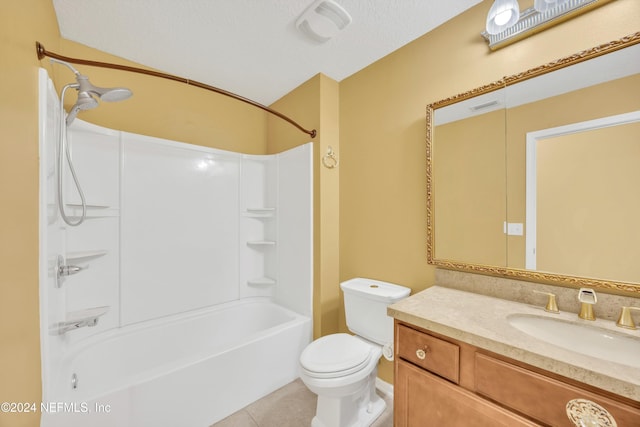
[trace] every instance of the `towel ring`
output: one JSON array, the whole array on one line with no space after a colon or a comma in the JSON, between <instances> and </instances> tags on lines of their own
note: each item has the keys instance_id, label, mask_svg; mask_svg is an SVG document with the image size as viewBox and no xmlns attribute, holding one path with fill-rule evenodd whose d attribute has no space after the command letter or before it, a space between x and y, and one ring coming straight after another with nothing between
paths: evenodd
<instances>
[{"instance_id":1,"label":"towel ring","mask_svg":"<svg viewBox=\"0 0 640 427\"><path fill-rule=\"evenodd\" d=\"M329 146L325 155L323 156L322 161L323 165L327 168L332 169L338 166L339 162L334 151L333 150L331 146Z\"/></svg>"}]
</instances>

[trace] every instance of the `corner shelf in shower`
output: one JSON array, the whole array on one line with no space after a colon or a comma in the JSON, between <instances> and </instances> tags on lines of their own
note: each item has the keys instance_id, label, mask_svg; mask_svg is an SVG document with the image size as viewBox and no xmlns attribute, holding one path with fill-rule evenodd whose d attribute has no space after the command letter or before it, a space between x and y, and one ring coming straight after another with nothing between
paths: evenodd
<instances>
[{"instance_id":1,"label":"corner shelf in shower","mask_svg":"<svg viewBox=\"0 0 640 427\"><path fill-rule=\"evenodd\" d=\"M275 285L276 283L277 282L273 279L268 277L262 277L253 279L247 281L247 284L251 286L264 286Z\"/></svg>"},{"instance_id":2,"label":"corner shelf in shower","mask_svg":"<svg viewBox=\"0 0 640 427\"><path fill-rule=\"evenodd\" d=\"M112 217L117 217L119 214L119 210L120 209L105 205L96 205L86 204L86 219L94 219ZM73 220L76 220L80 218L82 211L82 205L74 203L67 203L65 204L69 212L68 217Z\"/></svg>"},{"instance_id":3,"label":"corner shelf in shower","mask_svg":"<svg viewBox=\"0 0 640 427\"><path fill-rule=\"evenodd\" d=\"M107 254L109 252L106 250L91 250L93 251L88 251L68 252L66 257L66 261L68 262L89 261L87 260L98 258Z\"/></svg>"},{"instance_id":4,"label":"corner shelf in shower","mask_svg":"<svg viewBox=\"0 0 640 427\"><path fill-rule=\"evenodd\" d=\"M258 241L247 241L247 245L252 246L273 246L277 243L275 241L265 240L262 240Z\"/></svg>"},{"instance_id":5,"label":"corner shelf in shower","mask_svg":"<svg viewBox=\"0 0 640 427\"><path fill-rule=\"evenodd\" d=\"M109 207L111 206L101 205L91 205L87 204L86 206L87 210L107 209L111 208ZM82 205L80 204L67 203L66 206L72 208L82 208Z\"/></svg>"},{"instance_id":6,"label":"corner shelf in shower","mask_svg":"<svg viewBox=\"0 0 640 427\"><path fill-rule=\"evenodd\" d=\"M97 325L99 318L107 313L111 307L108 306L100 306L72 312L68 312L66 315L66 320L57 323L50 326L50 335L62 335L70 331L84 327L93 327Z\"/></svg>"},{"instance_id":7,"label":"corner shelf in shower","mask_svg":"<svg viewBox=\"0 0 640 427\"><path fill-rule=\"evenodd\" d=\"M247 208L243 214L244 216L254 218L272 218L275 214L275 208L265 207L261 208Z\"/></svg>"}]
</instances>

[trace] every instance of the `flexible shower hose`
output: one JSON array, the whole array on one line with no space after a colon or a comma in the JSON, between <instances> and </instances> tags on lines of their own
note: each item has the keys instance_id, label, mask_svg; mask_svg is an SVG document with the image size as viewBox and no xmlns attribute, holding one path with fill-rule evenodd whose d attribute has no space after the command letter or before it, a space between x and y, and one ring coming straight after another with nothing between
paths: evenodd
<instances>
[{"instance_id":1,"label":"flexible shower hose","mask_svg":"<svg viewBox=\"0 0 640 427\"><path fill-rule=\"evenodd\" d=\"M63 87L60 99L60 124L57 159L58 160L57 187L57 194L59 211L64 222L70 226L78 226L83 223L86 217L86 211L87 209L85 197L76 174L71 157L67 142L67 126L65 118L63 102L65 93L68 88L73 87L72 83ZM62 172L64 165L63 150L76 188L81 199L82 213L79 219L74 222L65 213L63 197Z\"/></svg>"}]
</instances>

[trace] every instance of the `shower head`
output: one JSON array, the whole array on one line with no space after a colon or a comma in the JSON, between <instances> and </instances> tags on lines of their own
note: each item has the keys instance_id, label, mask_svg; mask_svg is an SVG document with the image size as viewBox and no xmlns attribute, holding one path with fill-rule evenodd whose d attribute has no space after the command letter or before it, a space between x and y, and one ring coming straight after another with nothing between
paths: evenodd
<instances>
[{"instance_id":1,"label":"shower head","mask_svg":"<svg viewBox=\"0 0 640 427\"><path fill-rule=\"evenodd\" d=\"M76 77L79 87L78 89L80 94L84 92L93 95L97 95L100 100L111 102L119 101L127 99L132 96L132 92L129 89L120 87L112 88L103 88L93 85L89 80L87 76L81 74L77 74Z\"/></svg>"},{"instance_id":2,"label":"shower head","mask_svg":"<svg viewBox=\"0 0 640 427\"><path fill-rule=\"evenodd\" d=\"M101 100L108 102L114 102L127 99L133 95L129 89L120 87L110 88L102 88L94 85L89 81L88 77L82 74L67 62L51 58L51 61L66 66L75 73L77 83L66 85L65 90L69 88L75 88L78 92L78 100L71 109L65 122L68 126L75 118L80 111L91 109L97 107L98 103L96 97Z\"/></svg>"},{"instance_id":3,"label":"shower head","mask_svg":"<svg viewBox=\"0 0 640 427\"><path fill-rule=\"evenodd\" d=\"M78 89L79 93L85 93L98 96L100 100L111 102L119 101L127 99L132 96L132 92L129 89L120 87L112 88L103 88L93 85L89 80L87 76L81 74L77 74L76 79L79 85Z\"/></svg>"},{"instance_id":4,"label":"shower head","mask_svg":"<svg viewBox=\"0 0 640 427\"><path fill-rule=\"evenodd\" d=\"M98 103L94 97L90 94L86 92L78 92L78 99L76 103L72 108L73 109L84 110L88 110L97 107Z\"/></svg>"},{"instance_id":5,"label":"shower head","mask_svg":"<svg viewBox=\"0 0 640 427\"><path fill-rule=\"evenodd\" d=\"M97 100L88 92L83 91L78 93L78 99L77 101L70 110L68 115L66 119L66 124L70 125L80 111L92 109L98 106ZM67 85L70 87L73 87L77 85Z\"/></svg>"},{"instance_id":6,"label":"shower head","mask_svg":"<svg viewBox=\"0 0 640 427\"><path fill-rule=\"evenodd\" d=\"M131 97L132 93L130 89L121 87L116 87L114 88L110 88L100 95L101 100L109 102L113 102L125 100Z\"/></svg>"}]
</instances>

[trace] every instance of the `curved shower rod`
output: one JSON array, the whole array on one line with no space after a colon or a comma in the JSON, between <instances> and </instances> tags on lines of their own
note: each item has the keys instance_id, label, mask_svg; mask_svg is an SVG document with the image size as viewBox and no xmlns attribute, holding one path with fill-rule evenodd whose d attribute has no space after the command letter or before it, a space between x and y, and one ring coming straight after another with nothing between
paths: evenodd
<instances>
[{"instance_id":1,"label":"curved shower rod","mask_svg":"<svg viewBox=\"0 0 640 427\"><path fill-rule=\"evenodd\" d=\"M259 103L252 100L222 89L193 80L161 72L134 67L117 64L74 58L64 56L46 50L41 43L36 41L36 47L38 59L42 59L48 57L64 61L71 63L98 67L114 69L143 74L175 81L180 82L221 94L257 107L286 121L308 135L312 138L316 137L317 133L315 129L307 130L287 116Z\"/></svg>"}]
</instances>

